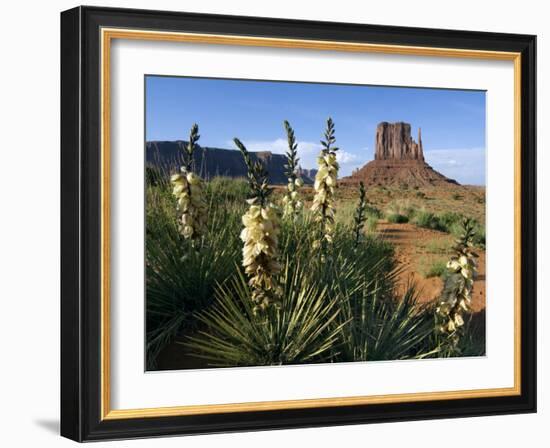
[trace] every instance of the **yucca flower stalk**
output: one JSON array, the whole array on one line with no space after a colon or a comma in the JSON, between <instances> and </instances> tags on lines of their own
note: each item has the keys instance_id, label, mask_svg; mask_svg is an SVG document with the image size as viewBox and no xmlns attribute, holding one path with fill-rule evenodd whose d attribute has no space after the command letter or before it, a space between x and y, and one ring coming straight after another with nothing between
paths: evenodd
<instances>
[{"instance_id":1,"label":"yucca flower stalk","mask_svg":"<svg viewBox=\"0 0 550 448\"><path fill-rule=\"evenodd\" d=\"M337 181L339 165L337 161L336 154L339 148L334 146L336 140L334 135L335 131L333 120L329 117L327 121L324 139L320 141L323 148L318 158L318 171L316 175L314 185L315 195L311 209L315 216L315 220L318 224L318 230L316 238L313 243L313 248L321 248L321 260L323 260L327 252L327 245L332 243L335 224L334 215L335 211L334 204L335 189L337 188Z\"/></svg>"},{"instance_id":2,"label":"yucca flower stalk","mask_svg":"<svg viewBox=\"0 0 550 448\"><path fill-rule=\"evenodd\" d=\"M443 336L444 346L444 351L450 354L456 353L458 344L463 333L464 319L464 313L471 312L471 305L473 286L477 271L477 264L476 259L478 255L473 251L475 231L475 222L469 218L465 218L462 223L462 231L453 248L455 252L447 264L448 275L445 282L442 294L435 312L437 329L438 333Z\"/></svg>"},{"instance_id":3,"label":"yucca flower stalk","mask_svg":"<svg viewBox=\"0 0 550 448\"><path fill-rule=\"evenodd\" d=\"M188 143L184 150L184 164L180 169L181 173L177 173L171 176L171 183L173 187L173 194L176 198L177 202L177 209L179 214L178 221L178 227L180 232L186 239L190 239L194 244L201 236L205 231L207 219L207 205L205 200L203 182L201 178L193 172L192 168L193 162L193 154L196 148L196 144L200 137L198 125L194 123L191 129Z\"/></svg>"},{"instance_id":4,"label":"yucca flower stalk","mask_svg":"<svg viewBox=\"0 0 550 448\"><path fill-rule=\"evenodd\" d=\"M366 212L366 192L365 187L363 182L361 181L359 185L359 201L356 208L354 216L354 245L356 249L359 245L365 224L367 219Z\"/></svg>"},{"instance_id":5,"label":"yucca flower stalk","mask_svg":"<svg viewBox=\"0 0 550 448\"><path fill-rule=\"evenodd\" d=\"M303 181L298 174L298 165L299 159L297 155L297 144L294 131L289 122L285 120L284 125L287 134L288 148L286 153L287 161L285 174L288 180L287 186L287 190L282 200L283 204L283 216L294 218L301 209L303 205L299 198L298 189L303 186Z\"/></svg>"},{"instance_id":6,"label":"yucca flower stalk","mask_svg":"<svg viewBox=\"0 0 550 448\"><path fill-rule=\"evenodd\" d=\"M252 195L247 201L249 208L242 218L244 228L239 236L244 243L243 252L243 266L248 277L248 283L251 288L251 298L254 305L253 309L255 313L265 310L272 305L279 306L282 291L277 279L281 269L278 259L278 237L280 230L279 212L276 206L268 200L273 190L268 186L268 174L260 160L253 162L247 149L236 137L234 142L242 154L247 167L249 184Z\"/></svg>"}]
</instances>

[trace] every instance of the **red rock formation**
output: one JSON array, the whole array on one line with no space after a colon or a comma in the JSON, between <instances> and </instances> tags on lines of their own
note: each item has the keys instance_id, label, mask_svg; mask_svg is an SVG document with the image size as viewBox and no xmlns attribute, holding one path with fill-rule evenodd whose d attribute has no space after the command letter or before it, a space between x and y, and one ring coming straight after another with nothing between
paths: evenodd
<instances>
[{"instance_id":1,"label":"red rock formation","mask_svg":"<svg viewBox=\"0 0 550 448\"><path fill-rule=\"evenodd\" d=\"M375 160L386 160L390 159L397 160L417 160L424 161L420 128L418 135L418 142L414 141L411 136L411 128L410 124L402 122L395 123L381 122L377 127L375 141Z\"/></svg>"},{"instance_id":2,"label":"red rock formation","mask_svg":"<svg viewBox=\"0 0 550 448\"><path fill-rule=\"evenodd\" d=\"M362 181L367 185L376 185L387 186L396 185L400 186L421 187L453 184L458 185L456 181L448 178L436 171L425 162L424 158L420 127L418 133L418 143L411 138L411 125L403 122L394 123L382 122L377 127L375 141L375 159L353 173L350 177L341 179L345 182L357 182Z\"/></svg>"}]
</instances>

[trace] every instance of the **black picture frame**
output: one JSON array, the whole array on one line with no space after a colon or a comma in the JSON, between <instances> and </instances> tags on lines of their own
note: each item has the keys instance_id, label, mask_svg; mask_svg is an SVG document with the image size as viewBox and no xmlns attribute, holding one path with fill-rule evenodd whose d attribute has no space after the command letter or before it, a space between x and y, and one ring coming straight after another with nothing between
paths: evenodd
<instances>
[{"instance_id":1,"label":"black picture frame","mask_svg":"<svg viewBox=\"0 0 550 448\"><path fill-rule=\"evenodd\" d=\"M79 441L289 428L536 412L536 101L536 36L525 35L293 20L92 7L78 7L61 13L61 435ZM521 307L520 311L521 333L521 394L511 396L277 410L101 420L101 262L100 243L101 227L100 76L100 31L101 27L140 29L327 41L358 42L425 47L453 48L521 53Z\"/></svg>"}]
</instances>

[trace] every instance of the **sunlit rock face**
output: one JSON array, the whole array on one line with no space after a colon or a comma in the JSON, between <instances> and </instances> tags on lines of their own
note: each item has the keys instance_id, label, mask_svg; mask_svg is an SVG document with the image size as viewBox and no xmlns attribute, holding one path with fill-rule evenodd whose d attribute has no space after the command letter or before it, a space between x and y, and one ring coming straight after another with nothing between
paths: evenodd
<instances>
[{"instance_id":1,"label":"sunlit rock face","mask_svg":"<svg viewBox=\"0 0 550 448\"><path fill-rule=\"evenodd\" d=\"M344 183L354 183L362 181L367 185L421 187L447 185L459 185L456 181L448 178L435 170L424 161L423 146L420 128L419 128L417 142L411 137L411 124L403 122L390 123L382 122L378 124L376 131L374 159L356 171L349 177L342 179Z\"/></svg>"},{"instance_id":2,"label":"sunlit rock face","mask_svg":"<svg viewBox=\"0 0 550 448\"><path fill-rule=\"evenodd\" d=\"M403 122L392 123L384 122L380 122L377 127L375 141L375 160L388 160L392 159L401 160L415 160L424 161L420 127L418 133L418 143L411 136L411 125Z\"/></svg>"}]
</instances>

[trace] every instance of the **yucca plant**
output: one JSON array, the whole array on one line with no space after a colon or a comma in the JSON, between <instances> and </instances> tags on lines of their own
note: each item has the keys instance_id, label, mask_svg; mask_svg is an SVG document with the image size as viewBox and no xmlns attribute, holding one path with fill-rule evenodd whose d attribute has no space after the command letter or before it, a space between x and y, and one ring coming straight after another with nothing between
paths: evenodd
<instances>
[{"instance_id":1,"label":"yucca plant","mask_svg":"<svg viewBox=\"0 0 550 448\"><path fill-rule=\"evenodd\" d=\"M297 155L297 144L294 131L289 122L285 120L284 125L287 136L288 149L286 154L287 162L285 165L285 174L287 177L287 190L282 200L283 204L283 216L286 217L295 218L297 213L301 210L303 204L300 200L299 195L299 188L303 186L303 181L298 174L298 165L299 159Z\"/></svg>"},{"instance_id":2,"label":"yucca plant","mask_svg":"<svg viewBox=\"0 0 550 448\"><path fill-rule=\"evenodd\" d=\"M408 287L402 297L395 297L392 291L387 291L387 286L378 283L377 279L371 280L367 278L363 287L358 288L355 292L348 294L342 304L343 311L342 316L350 322L347 326L342 327L342 334L343 342L341 359L347 361L368 361L410 359L426 357L435 354L434 348L429 345L429 341L433 332L433 322L432 315L425 307L418 304L418 292L414 284Z\"/></svg>"},{"instance_id":3,"label":"yucca plant","mask_svg":"<svg viewBox=\"0 0 550 448\"><path fill-rule=\"evenodd\" d=\"M284 286L281 296L281 304L280 308L270 307L261 315L255 312L252 298L253 290L240 272L227 284L218 288L216 294L217 301L213 307L200 314L198 318L204 329L196 336L188 337L185 345L194 352L196 356L207 360L211 366L249 366L294 364L329 361L337 355L337 346L341 329L346 323L334 324L340 312L338 305L339 298L328 296L326 288L309 275L304 267L292 264L287 261L282 274L281 282Z\"/></svg>"},{"instance_id":4,"label":"yucca plant","mask_svg":"<svg viewBox=\"0 0 550 448\"><path fill-rule=\"evenodd\" d=\"M251 196L246 202L250 205L247 211L242 217L244 228L241 232L240 237L244 244L242 264L249 279L248 282L252 289L251 299L254 305L253 310L257 312L264 311L272 305L279 306L280 302L281 289L276 278L280 272L280 265L278 259L278 235L280 230L279 213L275 205L268 200L273 190L268 186L268 174L260 160L253 162L245 146L235 137L234 142L242 154L247 167Z\"/></svg>"},{"instance_id":5,"label":"yucca plant","mask_svg":"<svg viewBox=\"0 0 550 448\"><path fill-rule=\"evenodd\" d=\"M180 168L181 173L176 173L171 176L171 182L173 186L173 193L177 201L179 232L187 239L192 240L194 245L204 232L206 226L207 212L207 205L204 198L204 188L202 179L193 172L193 156L197 142L200 138L198 125L194 124L191 129L188 143L185 149L185 164Z\"/></svg>"},{"instance_id":6,"label":"yucca plant","mask_svg":"<svg viewBox=\"0 0 550 448\"><path fill-rule=\"evenodd\" d=\"M149 186L146 191L147 208L146 225L146 252L147 364L148 368L155 368L157 356L164 346L180 333L194 331L194 314L212 303L215 286L219 283L223 283L233 272L234 263L238 260L241 248L238 236L240 225L239 217L243 207L236 204L226 203L224 208L210 209L208 226L203 236L204 242L199 252L193 246L193 241L186 238L179 232L178 224L174 218L176 210L169 190L154 186Z\"/></svg>"},{"instance_id":7,"label":"yucca plant","mask_svg":"<svg viewBox=\"0 0 550 448\"><path fill-rule=\"evenodd\" d=\"M356 246L355 233L337 231L338 236L332 248L333 252L330 263L321 264L315 274L330 285L328 295L340 297L339 306L341 310L336 324L348 323L342 327L340 354L336 360L348 362L416 358L428 355L432 349L427 347L429 339L433 333L433 314L417 303L418 291L414 285L410 285L402 296L395 296L395 286L400 272L396 267L392 245L372 236L366 237Z\"/></svg>"},{"instance_id":8,"label":"yucca plant","mask_svg":"<svg viewBox=\"0 0 550 448\"><path fill-rule=\"evenodd\" d=\"M335 221L334 216L335 212L334 203L335 190L337 186L338 171L339 167L336 155L339 148L334 145L336 141L335 134L335 129L333 120L329 117L327 122L323 140L321 140L322 150L317 160L318 164L318 171L315 178L314 186L315 194L311 209L316 215L316 220L318 224L317 237L314 242L314 248L320 248L321 259L325 258L328 251L326 246L333 242L333 238Z\"/></svg>"},{"instance_id":9,"label":"yucca plant","mask_svg":"<svg viewBox=\"0 0 550 448\"><path fill-rule=\"evenodd\" d=\"M464 334L464 313L471 312L471 303L474 280L477 272L477 264L476 259L478 255L473 251L475 231L475 224L472 219L464 218L462 222L462 230L453 249L455 253L447 264L448 273L441 296L435 311L436 323L436 330L440 336L443 353L449 356L459 353L459 340Z\"/></svg>"}]
</instances>

